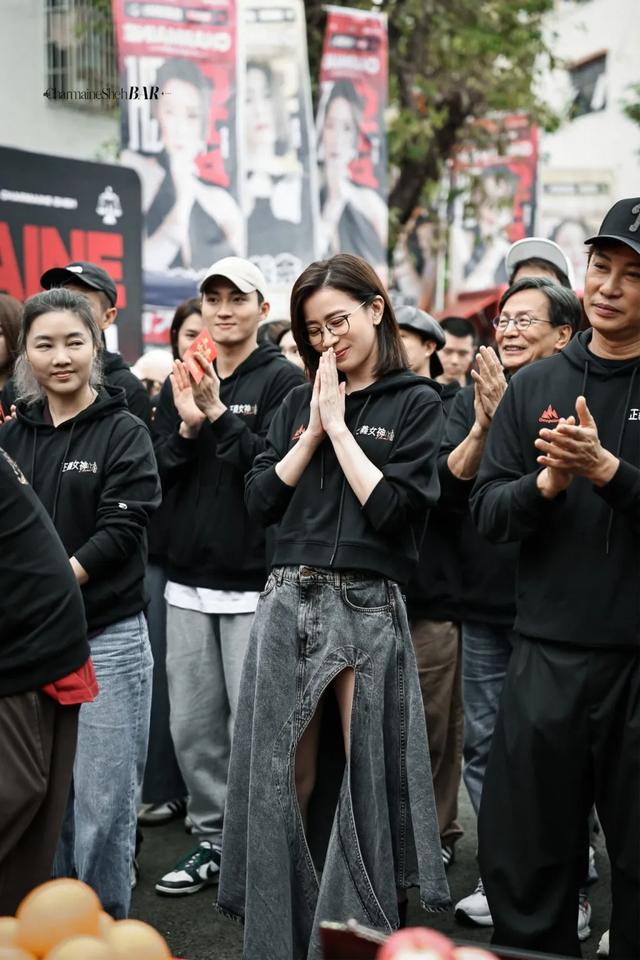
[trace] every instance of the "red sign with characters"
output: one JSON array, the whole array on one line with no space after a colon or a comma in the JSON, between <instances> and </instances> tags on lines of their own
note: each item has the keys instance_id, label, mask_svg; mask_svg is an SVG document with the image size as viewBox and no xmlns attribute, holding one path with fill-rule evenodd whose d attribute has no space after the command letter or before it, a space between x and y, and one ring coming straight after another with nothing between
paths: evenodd
<instances>
[{"instance_id":1,"label":"red sign with characters","mask_svg":"<svg viewBox=\"0 0 640 960\"><path fill-rule=\"evenodd\" d=\"M320 72L321 93L317 119L318 152L322 175L321 200L321 256L349 251L364 256L386 280L388 225L387 186L387 152L384 119L388 82L388 46L386 17L382 14L339 7L329 7Z\"/></svg>"}]
</instances>

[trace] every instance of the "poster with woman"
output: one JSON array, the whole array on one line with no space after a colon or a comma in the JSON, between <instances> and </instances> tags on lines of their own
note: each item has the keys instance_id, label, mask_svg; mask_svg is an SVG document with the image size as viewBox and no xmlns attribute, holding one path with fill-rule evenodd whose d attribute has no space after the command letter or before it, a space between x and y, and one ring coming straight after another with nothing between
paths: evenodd
<instances>
[{"instance_id":1,"label":"poster with woman","mask_svg":"<svg viewBox=\"0 0 640 960\"><path fill-rule=\"evenodd\" d=\"M243 205L247 227L247 254L261 269L271 287L289 288L304 267L317 256L318 187L303 0L247 0L243 15L245 51L243 149L244 168Z\"/></svg>"},{"instance_id":2,"label":"poster with woman","mask_svg":"<svg viewBox=\"0 0 640 960\"><path fill-rule=\"evenodd\" d=\"M356 253L368 260L386 283L387 275L388 209L387 186L387 153L384 123L388 81L388 47L386 17L382 14L329 6L320 71L320 98L316 122L319 164L321 172L320 207L320 254L325 257L340 252Z\"/></svg>"},{"instance_id":3,"label":"poster with woman","mask_svg":"<svg viewBox=\"0 0 640 960\"><path fill-rule=\"evenodd\" d=\"M241 178L237 140L237 27L236 0L222 0L213 8L204 0L158 0L152 5L113 0L122 89L129 95L121 101L121 162L137 171L141 179L144 220L143 257L146 302L168 307L191 295L199 277L213 261L225 255L244 255L246 240L240 200Z\"/></svg>"},{"instance_id":4,"label":"poster with woman","mask_svg":"<svg viewBox=\"0 0 640 960\"><path fill-rule=\"evenodd\" d=\"M503 145L498 149L461 151L452 166L451 175L454 199L453 219L450 236L450 266L449 295L490 289L507 282L504 256L514 241L533 234L535 209L538 132L525 115L508 115L481 121L492 141Z\"/></svg>"}]
</instances>

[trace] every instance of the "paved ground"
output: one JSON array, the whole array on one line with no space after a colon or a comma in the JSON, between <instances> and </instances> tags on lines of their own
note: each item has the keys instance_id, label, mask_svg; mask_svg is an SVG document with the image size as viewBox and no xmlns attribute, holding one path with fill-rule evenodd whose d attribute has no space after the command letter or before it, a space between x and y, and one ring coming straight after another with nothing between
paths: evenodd
<instances>
[{"instance_id":1,"label":"paved ground","mask_svg":"<svg viewBox=\"0 0 640 960\"><path fill-rule=\"evenodd\" d=\"M149 922L159 929L167 939L176 956L196 960L242 960L242 928L213 911L215 888L210 887L194 895L178 898L158 897L153 890L153 883L192 847L192 842L178 822L166 826L145 829L145 838L140 859L142 876L133 898L132 915ZM457 857L448 874L453 902L473 891L477 878L475 856L476 839L475 824L466 793L461 790L461 818L466 834L457 846ZM592 935L583 945L584 960L595 960L597 944L602 933L608 926L609 910L609 866L601 839L595 857L601 880L591 889L590 896L593 910ZM455 938L488 943L491 931L461 927L452 914L427 915L412 896L410 902L409 925L430 925Z\"/></svg>"}]
</instances>

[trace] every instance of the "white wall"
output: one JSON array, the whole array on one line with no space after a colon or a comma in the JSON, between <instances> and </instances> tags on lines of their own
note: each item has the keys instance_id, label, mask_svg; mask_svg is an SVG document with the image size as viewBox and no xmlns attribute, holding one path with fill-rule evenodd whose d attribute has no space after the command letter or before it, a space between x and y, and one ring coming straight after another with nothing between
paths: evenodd
<instances>
[{"instance_id":1,"label":"white wall","mask_svg":"<svg viewBox=\"0 0 640 960\"><path fill-rule=\"evenodd\" d=\"M2 29L0 33L0 61L2 65L3 89L0 101L0 145L82 159L108 159L104 151L105 144L119 136L119 124L116 111L111 114L71 108L62 103L50 103L43 95L46 85L46 46L44 0L2 0Z\"/></svg>"},{"instance_id":2,"label":"white wall","mask_svg":"<svg viewBox=\"0 0 640 960\"><path fill-rule=\"evenodd\" d=\"M606 109L565 121L556 133L541 135L536 230L539 235L549 236L561 221L572 219L583 221L591 234L596 231L605 212L618 198L640 195L640 127L622 113L622 100L630 99L629 84L640 82L640 0L589 0L581 3L574 0L557 0L555 12L548 17L547 40L557 57L568 63L581 62L606 50ZM565 115L572 98L572 89L567 69L559 69L543 77L538 92L557 111ZM582 241L588 235L575 224L559 235L558 240L572 258L579 288L584 274L585 253Z\"/></svg>"}]
</instances>

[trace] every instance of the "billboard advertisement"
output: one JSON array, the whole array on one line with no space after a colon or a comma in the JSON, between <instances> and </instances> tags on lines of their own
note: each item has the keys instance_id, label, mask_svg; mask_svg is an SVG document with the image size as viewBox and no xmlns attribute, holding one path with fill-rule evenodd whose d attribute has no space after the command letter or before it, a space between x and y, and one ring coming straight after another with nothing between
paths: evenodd
<instances>
[{"instance_id":1,"label":"billboard advertisement","mask_svg":"<svg viewBox=\"0 0 640 960\"><path fill-rule=\"evenodd\" d=\"M325 257L340 251L358 254L370 262L386 281L387 275L388 209L387 152L384 113L387 101L388 75L388 43L386 17L382 14L347 8L329 6L320 71L320 96L316 121L318 153L321 176L320 199L320 254Z\"/></svg>"},{"instance_id":2,"label":"billboard advertisement","mask_svg":"<svg viewBox=\"0 0 640 960\"><path fill-rule=\"evenodd\" d=\"M41 290L40 277L46 270L80 260L93 262L110 274L117 286L117 347L127 360L135 361L142 352L142 329L141 240L142 224L140 186L138 178L133 172L116 165L88 162L0 147L0 290L23 300Z\"/></svg>"}]
</instances>

